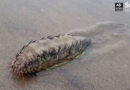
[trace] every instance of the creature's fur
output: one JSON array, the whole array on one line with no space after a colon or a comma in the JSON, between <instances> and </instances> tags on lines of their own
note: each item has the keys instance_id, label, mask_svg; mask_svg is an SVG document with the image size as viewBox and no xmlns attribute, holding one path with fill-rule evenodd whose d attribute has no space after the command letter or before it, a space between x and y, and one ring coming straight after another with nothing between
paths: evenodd
<instances>
[{"instance_id":1,"label":"creature's fur","mask_svg":"<svg viewBox=\"0 0 130 90\"><path fill-rule=\"evenodd\" d=\"M87 47L90 43L90 39L89 41L86 37L79 36L75 36L64 34L66 35L60 35L52 37L50 36L46 38L43 38L37 41L30 41L29 44L28 44L22 48L22 49L16 56L16 60L12 62L12 68L14 73L19 74L23 74L34 73L38 72L42 70L44 70L57 64L63 63L63 62L71 60L75 58L83 52Z\"/></svg>"}]
</instances>

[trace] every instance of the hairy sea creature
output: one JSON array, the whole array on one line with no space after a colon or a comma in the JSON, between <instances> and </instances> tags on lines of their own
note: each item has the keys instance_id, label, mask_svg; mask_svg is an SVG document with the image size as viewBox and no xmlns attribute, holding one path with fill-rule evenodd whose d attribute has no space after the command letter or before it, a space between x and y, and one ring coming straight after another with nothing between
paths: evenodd
<instances>
[{"instance_id":1,"label":"hairy sea creature","mask_svg":"<svg viewBox=\"0 0 130 90\"><path fill-rule=\"evenodd\" d=\"M64 63L68 61L72 60L80 55L87 47L90 43L90 39L89 41L86 37L80 36L74 36L66 34L64 35L53 36L49 36L46 38L41 38L43 39L33 41L33 40L28 43L27 45L23 46L22 50L16 55L16 60L12 62L12 69L15 74L22 75L27 74L36 73L42 70L46 70L46 69L54 67Z\"/></svg>"}]
</instances>

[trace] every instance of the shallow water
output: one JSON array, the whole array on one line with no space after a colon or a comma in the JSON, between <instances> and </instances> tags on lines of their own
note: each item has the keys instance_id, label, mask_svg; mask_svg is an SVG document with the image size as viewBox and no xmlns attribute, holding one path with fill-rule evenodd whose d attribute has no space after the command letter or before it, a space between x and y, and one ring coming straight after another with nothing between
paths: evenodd
<instances>
[{"instance_id":1,"label":"shallow water","mask_svg":"<svg viewBox=\"0 0 130 90\"><path fill-rule=\"evenodd\" d=\"M42 90L40 89L49 90L53 89L58 90L130 90L130 55L129 57L130 49L130 31L129 26L130 22L129 17L130 19L130 12L114 12L114 4L117 0L114 1L112 0L61 0L50 1L46 0L0 0L0 52L1 50L0 57L0 67L1 65L0 74L0 90ZM31 77L20 78L13 75L10 71L9 64L14 60L17 53L22 47L24 45L30 41L31 39L35 40L50 35L54 35L67 33L72 30L72 34L86 36L92 39L92 44L88 49L86 55L81 56L80 58L73 61L67 64L52 70L39 72L37 76ZM124 3L128 0L123 0ZM84 30L84 33L80 32Z\"/></svg>"}]
</instances>

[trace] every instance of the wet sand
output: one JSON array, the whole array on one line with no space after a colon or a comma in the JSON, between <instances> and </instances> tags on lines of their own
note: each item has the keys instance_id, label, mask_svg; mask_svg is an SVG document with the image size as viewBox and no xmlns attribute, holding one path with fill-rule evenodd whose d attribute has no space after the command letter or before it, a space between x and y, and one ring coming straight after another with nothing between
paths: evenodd
<instances>
[{"instance_id":1,"label":"wet sand","mask_svg":"<svg viewBox=\"0 0 130 90\"><path fill-rule=\"evenodd\" d=\"M79 0L57 0L53 1L43 0L0 0L0 52L1 50L0 57L0 90L53 90L51 89L60 90L130 90L130 54L129 56L130 50L130 31L129 26L130 22L129 17L130 19L130 12L114 12L114 5L115 1L111 0ZM15 58L15 56L20 49L31 40L39 39L46 36L51 35L63 34L67 33L72 30L73 35L81 35L86 36L92 39L92 44L88 49L86 55L84 55L79 58L74 60L67 64L49 71L43 71L37 74L38 75L33 77L19 78L14 76L10 71L9 65ZM84 30L84 33L80 32L80 31Z\"/></svg>"}]
</instances>

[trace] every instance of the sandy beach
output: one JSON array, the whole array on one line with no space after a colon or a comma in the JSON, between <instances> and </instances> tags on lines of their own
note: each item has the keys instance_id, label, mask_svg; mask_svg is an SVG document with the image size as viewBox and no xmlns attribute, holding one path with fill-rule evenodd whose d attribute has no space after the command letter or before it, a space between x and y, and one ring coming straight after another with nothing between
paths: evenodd
<instances>
[{"instance_id":1,"label":"sandy beach","mask_svg":"<svg viewBox=\"0 0 130 90\"><path fill-rule=\"evenodd\" d=\"M113 0L59 0L52 1L44 0L0 0L0 52L1 50L0 57L0 90L61 90L130 90L130 47L130 19L129 21L130 16L130 12L124 12L126 11L119 12L115 12L115 7L114 5L117 0L113 1ZM15 61L15 56L20 49L31 40L37 40L44 37L51 35L55 35L69 33L69 32L74 35L78 35L85 36L91 38L92 42L88 49L87 48L87 53L79 58L72 61L60 67L58 67L52 70L39 72L36 76L33 77L19 78L15 76L10 72L11 68L9 67L14 59ZM121 1L126 2L126 0Z\"/></svg>"}]
</instances>

